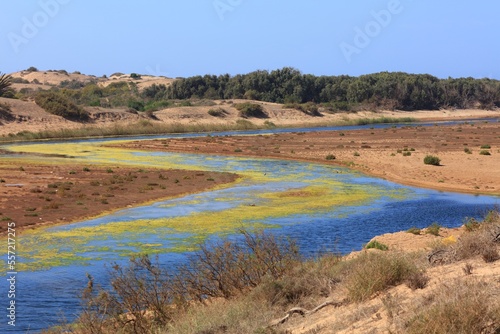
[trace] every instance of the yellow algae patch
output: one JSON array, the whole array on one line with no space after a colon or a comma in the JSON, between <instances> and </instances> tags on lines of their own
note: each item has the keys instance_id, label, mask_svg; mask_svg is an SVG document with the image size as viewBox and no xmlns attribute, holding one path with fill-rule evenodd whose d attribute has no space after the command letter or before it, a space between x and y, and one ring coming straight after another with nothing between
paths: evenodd
<instances>
[{"instance_id":1,"label":"yellow algae patch","mask_svg":"<svg viewBox=\"0 0 500 334\"><path fill-rule=\"evenodd\" d=\"M41 229L21 237L19 241L22 257L28 260L23 269L36 269L85 261L85 252L98 252L106 246L110 247L113 252L126 256L136 253L178 252L191 251L208 237L215 234L222 235L233 233L241 229L252 229L276 227L278 225L264 224L262 222L270 219L331 210L342 205L360 205L366 201L374 199L376 195L361 188L351 188L348 194L336 195L333 188L311 186L298 190L286 191L278 193L265 193L258 197L255 206L242 205L222 211L194 213L186 216L158 219L115 222L89 227L70 227L63 230ZM111 244L116 246L118 242L125 247L112 248ZM295 196L299 192L308 196Z\"/></svg>"}]
</instances>

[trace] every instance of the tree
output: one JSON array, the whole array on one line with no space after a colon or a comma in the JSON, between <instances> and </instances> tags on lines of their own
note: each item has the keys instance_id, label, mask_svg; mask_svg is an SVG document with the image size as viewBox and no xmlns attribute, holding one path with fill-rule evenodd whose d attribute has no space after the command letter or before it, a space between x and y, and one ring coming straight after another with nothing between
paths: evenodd
<instances>
[{"instance_id":1,"label":"tree","mask_svg":"<svg viewBox=\"0 0 500 334\"><path fill-rule=\"evenodd\" d=\"M0 71L0 97L4 95L9 89L12 83L12 77L11 75L3 74Z\"/></svg>"}]
</instances>

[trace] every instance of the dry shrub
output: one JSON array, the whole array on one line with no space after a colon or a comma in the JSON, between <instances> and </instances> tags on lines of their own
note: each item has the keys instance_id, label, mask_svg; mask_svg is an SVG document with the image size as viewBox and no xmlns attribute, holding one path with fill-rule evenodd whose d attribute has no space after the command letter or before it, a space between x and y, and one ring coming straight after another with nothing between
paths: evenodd
<instances>
[{"instance_id":1,"label":"dry shrub","mask_svg":"<svg viewBox=\"0 0 500 334\"><path fill-rule=\"evenodd\" d=\"M305 261L297 265L283 276L276 279L266 279L253 293L272 305L276 305L285 309L291 306L298 306L306 308L310 308L317 305L317 299L328 297L341 280L340 270L341 256L334 254L327 254L315 260Z\"/></svg>"},{"instance_id":2,"label":"dry shrub","mask_svg":"<svg viewBox=\"0 0 500 334\"><path fill-rule=\"evenodd\" d=\"M426 272L418 271L413 273L409 276L407 280L406 285L413 290L420 289L424 289L427 285L428 282L430 278L424 273Z\"/></svg>"},{"instance_id":3,"label":"dry shrub","mask_svg":"<svg viewBox=\"0 0 500 334\"><path fill-rule=\"evenodd\" d=\"M195 254L187 265L181 267L177 279L177 285L180 290L179 294L186 296L191 299L202 301L208 297L214 297L231 298L261 283L265 277L276 279L282 276L300 262L300 257L295 243L282 239L276 239L273 235L262 232L252 235L243 231L244 240L243 244L227 241L222 241L211 244L202 245L200 251Z\"/></svg>"},{"instance_id":4,"label":"dry shrub","mask_svg":"<svg viewBox=\"0 0 500 334\"><path fill-rule=\"evenodd\" d=\"M498 240L500 233L500 224L499 213L496 211L492 211L487 214L483 222L479 223L474 220L474 224L470 224L466 223L465 226L474 226L474 228L466 228L469 232L462 235L453 248L455 255L455 260L463 260L471 258L471 257L480 256L487 262L493 262L499 259L500 256L498 252Z\"/></svg>"},{"instance_id":5,"label":"dry shrub","mask_svg":"<svg viewBox=\"0 0 500 334\"><path fill-rule=\"evenodd\" d=\"M483 282L468 282L456 281L438 292L429 302L427 305L414 305L414 316L407 322L406 327L407 333L454 333L458 334L481 333L500 333L500 295L494 285L489 285Z\"/></svg>"},{"instance_id":6,"label":"dry shrub","mask_svg":"<svg viewBox=\"0 0 500 334\"><path fill-rule=\"evenodd\" d=\"M346 285L348 292L348 296L350 300L358 302L368 299L376 293L384 290L391 286L395 286L402 283L419 272L417 265L410 259L408 255L393 253L389 254L380 252L374 253L364 253L349 262L349 267L346 279Z\"/></svg>"},{"instance_id":7,"label":"dry shrub","mask_svg":"<svg viewBox=\"0 0 500 334\"><path fill-rule=\"evenodd\" d=\"M175 275L161 269L157 259L153 264L147 255L131 259L129 265L125 267L114 265L110 271L111 283L111 290L94 287L92 279L89 275L89 283L82 296L84 308L77 322L80 333L105 333L118 331L122 333L150 333L170 325L174 319L179 317L194 307L199 313L203 308L194 306L220 299L234 299L245 295L241 292L246 292L257 286L265 279L276 279L282 277L301 261L295 243L261 232L253 235L243 231L243 242L233 242L226 240L202 245L200 251L195 254L188 263L180 268ZM208 331L215 333L226 324L222 323L204 328ZM220 315L226 317L237 310L228 307L229 315ZM261 308L257 307L255 312L261 312Z\"/></svg>"}]
</instances>

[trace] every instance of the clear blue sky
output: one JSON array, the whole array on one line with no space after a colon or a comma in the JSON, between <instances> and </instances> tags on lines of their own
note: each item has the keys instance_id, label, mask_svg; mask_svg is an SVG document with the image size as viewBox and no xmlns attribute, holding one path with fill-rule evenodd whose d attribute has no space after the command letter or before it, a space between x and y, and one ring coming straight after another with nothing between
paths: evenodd
<instances>
[{"instance_id":1,"label":"clear blue sky","mask_svg":"<svg viewBox=\"0 0 500 334\"><path fill-rule=\"evenodd\" d=\"M427 73L440 77L487 77L500 79L500 18L500 2L496 0L471 1L449 0L358 0L273 1L267 0L146 0L140 1L110 0L1 0L2 8L0 15L0 71L9 73L33 66L43 70L62 69L97 75L109 75L115 72L164 75L174 77L202 74L245 73L259 69L271 70L287 66L295 67L305 73L320 75L358 75L384 71L402 71L412 73Z\"/></svg>"}]
</instances>

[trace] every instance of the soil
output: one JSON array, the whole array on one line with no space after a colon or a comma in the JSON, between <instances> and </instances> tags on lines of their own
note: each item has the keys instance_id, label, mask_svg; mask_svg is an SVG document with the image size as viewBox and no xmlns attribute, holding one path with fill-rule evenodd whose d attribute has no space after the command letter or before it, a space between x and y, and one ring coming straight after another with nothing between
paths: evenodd
<instances>
[{"instance_id":1,"label":"soil","mask_svg":"<svg viewBox=\"0 0 500 334\"><path fill-rule=\"evenodd\" d=\"M204 191L216 186L232 182L238 178L236 174L199 171L145 169L117 167L78 166L64 165L22 165L13 161L2 161L0 168L0 234L5 234L8 222L15 221L17 231L27 228L33 228L49 224L68 223L99 215L122 208L136 206L146 202Z\"/></svg>"}]
</instances>

